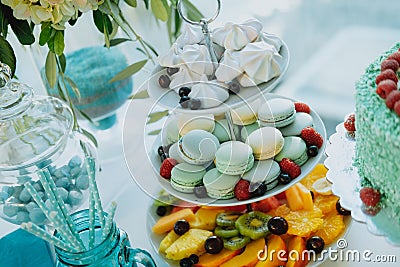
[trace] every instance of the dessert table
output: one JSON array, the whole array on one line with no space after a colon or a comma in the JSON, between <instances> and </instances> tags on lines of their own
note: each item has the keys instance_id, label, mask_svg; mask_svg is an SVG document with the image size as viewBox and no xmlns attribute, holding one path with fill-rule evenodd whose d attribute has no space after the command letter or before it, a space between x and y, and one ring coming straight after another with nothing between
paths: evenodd
<instances>
[{"instance_id":1,"label":"dessert table","mask_svg":"<svg viewBox=\"0 0 400 267\"><path fill-rule=\"evenodd\" d=\"M219 26L228 21L242 21L251 17L256 17L264 24L264 30L280 35L286 42L291 52L291 62L286 76L275 92L310 103L320 114L327 126L328 135L332 134L336 126L346 114L353 110L354 83L371 60L398 40L400 33L394 10L399 10L400 4L395 1L379 1L379 5L386 6L391 4L396 6L381 16L373 12L379 6L373 0L369 7L362 1L320 1L316 0L272 1L254 0L244 1L231 0L222 2L222 10L214 26ZM98 137L100 144L98 153L102 171L98 178L98 184L103 203L108 204L114 199L118 204L115 220L122 229L126 230L134 247L139 247L150 252L159 266L167 266L152 248L146 229L146 221L148 209L152 202L152 198L142 190L132 177L125 162L125 153L139 162L148 160L144 155L135 153L145 144L141 137L146 114L132 114L133 110L148 110L154 104L150 99L128 101L125 106L118 111L118 124L110 130L101 132ZM319 266L398 266L400 259L400 248L389 245L384 238L370 234L364 224L353 221L345 238L347 245L342 251L356 251L361 254L359 259L349 261L329 259ZM21 81L33 86L37 93L44 93L36 72L32 71L33 59L27 49L18 49L17 54L28 59L32 63L18 66L17 75ZM138 12L127 15L135 24L142 19L147 23L140 24L138 31L147 27L142 24L158 27L154 23ZM0 237L7 235L19 227L0 220ZM135 76L135 89L139 88L141 84L150 74L151 69L145 69ZM160 37L156 32L142 30L143 35L150 43ZM87 25L75 30L75 35L84 35L89 31ZM154 175L144 168L136 171L137 175ZM392 262L378 262L378 257L392 256ZM168 49L167 41L156 48L162 50ZM123 128L124 120L137 127ZM96 36L90 41L98 44L103 41ZM340 100L343 105L338 109L335 103ZM128 109L128 105L135 105L135 109ZM128 48L124 47L124 52L128 54ZM333 23L332 19L337 19L337 23ZM355 15L358 23L354 23Z\"/></svg>"}]
</instances>

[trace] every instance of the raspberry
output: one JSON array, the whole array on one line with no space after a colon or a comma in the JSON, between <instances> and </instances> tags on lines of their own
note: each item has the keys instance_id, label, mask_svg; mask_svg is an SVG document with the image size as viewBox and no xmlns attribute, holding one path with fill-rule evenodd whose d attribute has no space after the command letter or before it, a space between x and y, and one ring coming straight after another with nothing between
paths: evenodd
<instances>
[{"instance_id":1,"label":"raspberry","mask_svg":"<svg viewBox=\"0 0 400 267\"><path fill-rule=\"evenodd\" d=\"M392 59L396 60L400 65L400 52L398 51L394 52L393 54L389 55L387 59Z\"/></svg>"},{"instance_id":2,"label":"raspberry","mask_svg":"<svg viewBox=\"0 0 400 267\"><path fill-rule=\"evenodd\" d=\"M241 179L235 186L234 191L235 197L239 200L246 200L250 198L251 194L249 189L250 187L250 182L246 180Z\"/></svg>"},{"instance_id":3,"label":"raspberry","mask_svg":"<svg viewBox=\"0 0 400 267\"><path fill-rule=\"evenodd\" d=\"M380 199L381 196L379 191L373 188L369 187L365 187L360 190L360 198L365 205L371 207L375 207L379 203Z\"/></svg>"},{"instance_id":4,"label":"raspberry","mask_svg":"<svg viewBox=\"0 0 400 267\"><path fill-rule=\"evenodd\" d=\"M388 80L384 80L379 83L376 89L376 93L382 98L386 99L387 95L394 90L397 90L397 85L394 81L387 79Z\"/></svg>"},{"instance_id":5,"label":"raspberry","mask_svg":"<svg viewBox=\"0 0 400 267\"><path fill-rule=\"evenodd\" d=\"M394 110L396 113L396 114L400 116L400 101L397 101L394 106Z\"/></svg>"},{"instance_id":6,"label":"raspberry","mask_svg":"<svg viewBox=\"0 0 400 267\"><path fill-rule=\"evenodd\" d=\"M316 145L320 149L323 143L323 138L314 128L310 127L305 127L301 132L301 133L300 137L304 140L308 147L309 146Z\"/></svg>"},{"instance_id":7,"label":"raspberry","mask_svg":"<svg viewBox=\"0 0 400 267\"><path fill-rule=\"evenodd\" d=\"M356 130L355 127L355 114L351 114L347 116L344 122L344 126L346 130L350 132L354 132Z\"/></svg>"},{"instance_id":8,"label":"raspberry","mask_svg":"<svg viewBox=\"0 0 400 267\"><path fill-rule=\"evenodd\" d=\"M296 163L291 160L287 158L283 158L281 162L279 162L279 167L280 165L281 172L286 173L293 179L297 177L301 174L301 169Z\"/></svg>"},{"instance_id":9,"label":"raspberry","mask_svg":"<svg viewBox=\"0 0 400 267\"><path fill-rule=\"evenodd\" d=\"M397 85L398 79L398 78L395 72L391 69L387 69L378 74L375 80L375 82L377 85L382 81L388 79L394 81Z\"/></svg>"},{"instance_id":10,"label":"raspberry","mask_svg":"<svg viewBox=\"0 0 400 267\"><path fill-rule=\"evenodd\" d=\"M307 104L300 102L296 102L294 103L296 112L302 112L310 114L311 111L309 106Z\"/></svg>"},{"instance_id":11,"label":"raspberry","mask_svg":"<svg viewBox=\"0 0 400 267\"><path fill-rule=\"evenodd\" d=\"M388 59L384 60L381 64L381 71L383 71L387 69L391 69L395 72L397 72L398 68L400 67L399 62L395 61L397 60L391 59Z\"/></svg>"},{"instance_id":12,"label":"raspberry","mask_svg":"<svg viewBox=\"0 0 400 267\"><path fill-rule=\"evenodd\" d=\"M387 96L386 101L386 106L390 109L394 109L394 106L396 102L400 100L400 91L396 90L392 90Z\"/></svg>"},{"instance_id":13,"label":"raspberry","mask_svg":"<svg viewBox=\"0 0 400 267\"><path fill-rule=\"evenodd\" d=\"M160 169L160 174L163 178L170 179L171 177L171 172L174 166L178 164L178 163L175 159L169 158L168 158L163 161L161 166Z\"/></svg>"}]
</instances>

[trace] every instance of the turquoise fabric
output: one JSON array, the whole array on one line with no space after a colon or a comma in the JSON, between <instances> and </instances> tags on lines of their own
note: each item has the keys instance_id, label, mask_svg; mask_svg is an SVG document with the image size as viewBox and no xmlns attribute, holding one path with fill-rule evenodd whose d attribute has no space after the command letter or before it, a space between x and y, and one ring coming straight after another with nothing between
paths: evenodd
<instances>
[{"instance_id":1,"label":"turquoise fabric","mask_svg":"<svg viewBox=\"0 0 400 267\"><path fill-rule=\"evenodd\" d=\"M48 243L37 237L21 229L15 231L0 239L0 267L52 267L55 265L52 261L51 253L49 248Z\"/></svg>"}]
</instances>

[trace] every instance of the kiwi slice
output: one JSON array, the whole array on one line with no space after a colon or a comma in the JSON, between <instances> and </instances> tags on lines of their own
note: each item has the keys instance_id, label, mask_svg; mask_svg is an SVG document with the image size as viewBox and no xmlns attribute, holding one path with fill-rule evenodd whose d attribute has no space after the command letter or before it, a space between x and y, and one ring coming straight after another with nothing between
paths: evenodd
<instances>
[{"instance_id":1,"label":"kiwi slice","mask_svg":"<svg viewBox=\"0 0 400 267\"><path fill-rule=\"evenodd\" d=\"M242 215L235 221L235 226L239 231L241 235L247 236L254 240L264 237L269 234L268 222L271 216L259 211L252 211Z\"/></svg>"},{"instance_id":2,"label":"kiwi slice","mask_svg":"<svg viewBox=\"0 0 400 267\"><path fill-rule=\"evenodd\" d=\"M221 212L223 213L219 213L216 218L216 224L219 226L235 226L235 222L242 214L235 212Z\"/></svg>"},{"instance_id":3,"label":"kiwi slice","mask_svg":"<svg viewBox=\"0 0 400 267\"><path fill-rule=\"evenodd\" d=\"M157 198L157 199L154 200L153 205L157 207L160 206L169 206L174 204L178 202L179 200L179 199L171 195L167 192L163 190L161 190Z\"/></svg>"},{"instance_id":4,"label":"kiwi slice","mask_svg":"<svg viewBox=\"0 0 400 267\"><path fill-rule=\"evenodd\" d=\"M239 235L239 230L233 226L217 226L214 230L215 235L216 235L223 238L229 238L234 237Z\"/></svg>"},{"instance_id":5,"label":"kiwi slice","mask_svg":"<svg viewBox=\"0 0 400 267\"><path fill-rule=\"evenodd\" d=\"M240 249L246 246L252 240L248 237L239 235L239 236L232 237L228 239L224 239L224 248L232 251Z\"/></svg>"}]
</instances>

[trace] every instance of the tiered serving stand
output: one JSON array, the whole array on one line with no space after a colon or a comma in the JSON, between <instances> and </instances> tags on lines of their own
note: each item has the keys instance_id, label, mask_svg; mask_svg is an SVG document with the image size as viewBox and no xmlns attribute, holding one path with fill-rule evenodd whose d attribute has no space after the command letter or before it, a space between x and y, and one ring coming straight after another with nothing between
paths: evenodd
<instances>
[{"instance_id":1,"label":"tiered serving stand","mask_svg":"<svg viewBox=\"0 0 400 267\"><path fill-rule=\"evenodd\" d=\"M160 158L157 152L157 148L163 144L160 132L168 119L168 115L155 122L147 121L144 125L143 137L144 143L143 147L139 147L135 150L135 154L144 154L148 157L143 159L143 161L133 161L134 155L130 154L125 154L126 160L129 170L135 181L143 191L156 200L161 187L170 194L180 199L196 205L221 206L234 206L246 204L264 199L275 195L283 191L292 186L304 178L320 161L324 153L325 146L327 142L325 126L318 114L313 110L310 111L314 121L314 126L319 133L323 136L324 143L316 157L310 158L301 168L301 175L294 179L287 185L280 184L274 188L266 192L264 195L246 200L240 201L235 198L224 200L208 198L197 198L194 193L182 193L175 190L171 185L169 181L160 176L159 172L161 164ZM149 114L167 114L171 116L187 113L198 115L211 114L226 114L225 118L228 120L228 125L232 126L233 124L229 115L231 110L255 101L265 101L277 97L291 99L286 97L277 95L270 92L282 81L288 67L290 57L288 47L283 41L283 44L279 52L284 61L284 67L281 75L261 84L257 86L242 88L238 95L230 95L229 99L217 107L207 109L191 110L180 107L178 94L173 90L162 88L159 84L158 79L160 75L165 74L166 69L160 66L155 67L150 78L144 83L142 88L148 91L151 98L154 102L153 106L148 110L139 112ZM147 229L153 247L157 253L159 244L162 238L152 233L151 228L158 219L154 207L149 207ZM178 266L178 263L163 258L171 266ZM130 124L130 120L126 120L124 128L126 129L131 128ZM315 266L321 263L322 261L310 262L308 266ZM352 218L348 217L345 221L347 230ZM136 174L142 173L146 169L147 176L141 176ZM133 103L131 104L128 109L136 109ZM132 113L128 110L129 114L134 114L134 110ZM125 140L130 136L124 136ZM230 129L231 134L234 131Z\"/></svg>"}]
</instances>

